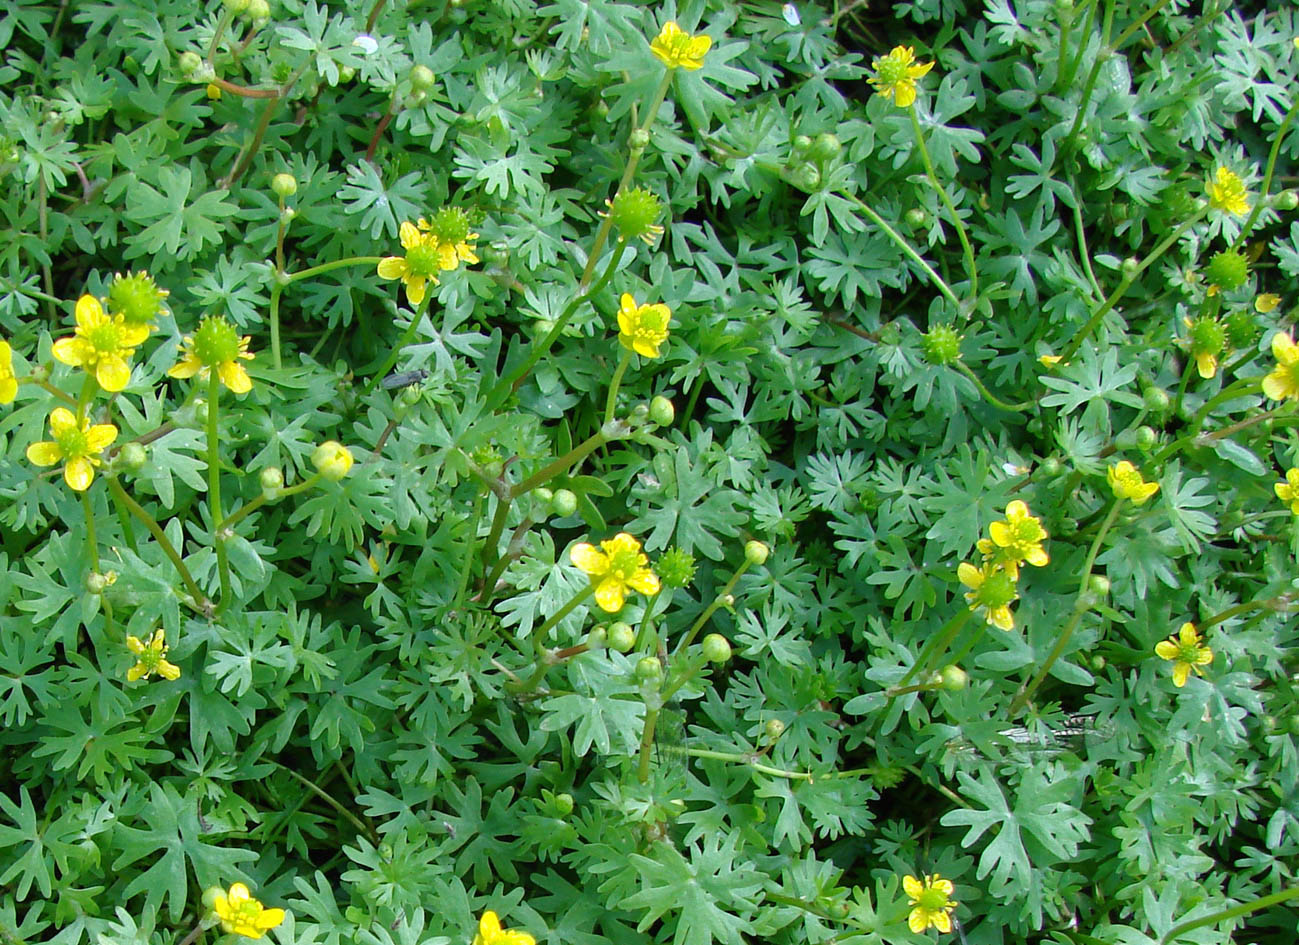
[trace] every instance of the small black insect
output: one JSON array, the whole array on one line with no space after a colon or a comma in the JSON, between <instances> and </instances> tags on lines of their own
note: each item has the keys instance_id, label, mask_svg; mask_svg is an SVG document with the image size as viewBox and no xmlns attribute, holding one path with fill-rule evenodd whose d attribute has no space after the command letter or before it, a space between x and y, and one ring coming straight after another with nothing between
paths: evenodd
<instances>
[{"instance_id":1,"label":"small black insect","mask_svg":"<svg viewBox=\"0 0 1299 945\"><path fill-rule=\"evenodd\" d=\"M430 376L430 372L423 369L418 369L409 371L394 373L385 377L380 384L385 389L394 389L408 387L421 382Z\"/></svg>"}]
</instances>

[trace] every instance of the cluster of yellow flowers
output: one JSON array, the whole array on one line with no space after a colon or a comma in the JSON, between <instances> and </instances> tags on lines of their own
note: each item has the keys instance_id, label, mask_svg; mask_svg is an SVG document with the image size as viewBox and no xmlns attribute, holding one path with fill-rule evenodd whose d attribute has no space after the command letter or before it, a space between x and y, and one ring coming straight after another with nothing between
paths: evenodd
<instances>
[{"instance_id":1,"label":"cluster of yellow flowers","mask_svg":"<svg viewBox=\"0 0 1299 945\"><path fill-rule=\"evenodd\" d=\"M435 213L431 221L421 217L416 223L404 222L399 226L399 239L406 256L387 256L378 263L377 273L382 279L403 281L407 300L412 307L420 305L426 297L428 284L439 285L439 273L456 270L461 263L472 264L479 262L476 252L477 233L471 232L469 216L463 209L447 207Z\"/></svg>"},{"instance_id":2,"label":"cluster of yellow flowers","mask_svg":"<svg viewBox=\"0 0 1299 945\"><path fill-rule=\"evenodd\" d=\"M1049 537L1038 519L1031 515L1025 502L1016 499L1006 506L1006 519L990 523L988 537L979 539L977 547L984 559L979 567L962 561L957 570L958 579L971 590L964 595L972 611L983 610L987 623L1009 631L1015 626L1010 606L1016 599L1020 565L1026 563L1039 567L1049 564L1049 556L1042 543Z\"/></svg>"}]
</instances>

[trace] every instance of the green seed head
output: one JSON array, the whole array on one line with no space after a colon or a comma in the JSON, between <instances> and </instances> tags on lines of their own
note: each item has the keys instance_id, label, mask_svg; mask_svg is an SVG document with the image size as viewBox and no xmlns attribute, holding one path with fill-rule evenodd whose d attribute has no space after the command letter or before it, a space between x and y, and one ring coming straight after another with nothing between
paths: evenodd
<instances>
[{"instance_id":1,"label":"green seed head","mask_svg":"<svg viewBox=\"0 0 1299 945\"><path fill-rule=\"evenodd\" d=\"M666 550L660 557L655 565L655 570L664 585L670 588L681 588L689 585L694 579L696 567L693 555L678 548L673 547Z\"/></svg>"},{"instance_id":2,"label":"green seed head","mask_svg":"<svg viewBox=\"0 0 1299 945\"><path fill-rule=\"evenodd\" d=\"M209 367L235 361L240 353L240 339L233 325L222 316L210 316L203 319L194 335L194 353L201 364Z\"/></svg>"},{"instance_id":3,"label":"green seed head","mask_svg":"<svg viewBox=\"0 0 1299 945\"><path fill-rule=\"evenodd\" d=\"M1241 308L1228 316L1225 323L1227 341L1232 348L1242 350L1253 347L1257 340L1259 332L1251 313Z\"/></svg>"},{"instance_id":4,"label":"green seed head","mask_svg":"<svg viewBox=\"0 0 1299 945\"><path fill-rule=\"evenodd\" d=\"M151 324L156 317L167 313L163 303L169 292L158 287L148 272L115 274L108 290L107 305L110 314L120 314L128 324L136 325Z\"/></svg>"},{"instance_id":5,"label":"green seed head","mask_svg":"<svg viewBox=\"0 0 1299 945\"><path fill-rule=\"evenodd\" d=\"M927 361L931 364L937 366L950 366L960 359L960 335L949 326L941 325L935 327L922 337L922 350Z\"/></svg>"},{"instance_id":6,"label":"green seed head","mask_svg":"<svg viewBox=\"0 0 1299 945\"><path fill-rule=\"evenodd\" d=\"M639 187L622 191L613 199L610 210L610 216L620 235L626 240L651 238L659 232L657 221L662 212L662 206L658 197L647 189Z\"/></svg>"},{"instance_id":7,"label":"green seed head","mask_svg":"<svg viewBox=\"0 0 1299 945\"><path fill-rule=\"evenodd\" d=\"M1248 259L1240 251L1223 250L1212 257L1207 266L1205 272L1209 283L1225 291L1233 291L1244 285L1249 275Z\"/></svg>"}]
</instances>

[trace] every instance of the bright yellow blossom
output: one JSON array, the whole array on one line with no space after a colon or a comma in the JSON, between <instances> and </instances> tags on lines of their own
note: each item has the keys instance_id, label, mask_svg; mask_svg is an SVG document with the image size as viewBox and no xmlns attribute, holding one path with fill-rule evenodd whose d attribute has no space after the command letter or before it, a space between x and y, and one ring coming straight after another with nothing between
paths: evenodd
<instances>
[{"instance_id":1,"label":"bright yellow blossom","mask_svg":"<svg viewBox=\"0 0 1299 945\"><path fill-rule=\"evenodd\" d=\"M27 447L26 454L29 461L40 466L51 466L61 461L65 462L63 473L66 484L75 491L82 492L89 488L94 478L94 467L100 464L99 454L115 440L119 429L111 424L91 425L86 418L79 420L65 407L57 407L50 413L49 422L53 440L34 443Z\"/></svg>"},{"instance_id":2,"label":"bright yellow blossom","mask_svg":"<svg viewBox=\"0 0 1299 945\"><path fill-rule=\"evenodd\" d=\"M535 939L531 934L520 931L503 929L495 912L488 910L481 917L478 930L473 940L473 945L535 945Z\"/></svg>"},{"instance_id":3,"label":"bright yellow blossom","mask_svg":"<svg viewBox=\"0 0 1299 945\"><path fill-rule=\"evenodd\" d=\"M1282 400L1290 398L1299 398L1299 345L1295 344L1287 333L1279 332L1271 339L1271 348L1278 365L1262 380L1262 391L1272 400Z\"/></svg>"},{"instance_id":4,"label":"bright yellow blossom","mask_svg":"<svg viewBox=\"0 0 1299 945\"><path fill-rule=\"evenodd\" d=\"M896 46L885 57L877 57L871 65L876 74L867 80L882 97L893 99L897 106L905 108L913 104L916 98L916 79L923 77L932 69L934 62L922 63L916 61L913 47Z\"/></svg>"},{"instance_id":5,"label":"bright yellow blossom","mask_svg":"<svg viewBox=\"0 0 1299 945\"><path fill-rule=\"evenodd\" d=\"M963 562L958 566L957 575L962 584L972 589L964 595L972 611L984 610L987 623L1004 630L1013 630L1014 624L1010 604L1017 600L1016 582L1000 564L984 563L979 569L968 563Z\"/></svg>"},{"instance_id":6,"label":"bright yellow blossom","mask_svg":"<svg viewBox=\"0 0 1299 945\"><path fill-rule=\"evenodd\" d=\"M659 578L649 566L647 556L641 552L641 545L633 536L624 532L609 540L601 542L601 550L588 543L577 543L570 551L570 558L573 564L588 575L595 590L596 603L607 612L613 613L621 610L628 589L645 594L656 594L660 588Z\"/></svg>"},{"instance_id":7,"label":"bright yellow blossom","mask_svg":"<svg viewBox=\"0 0 1299 945\"><path fill-rule=\"evenodd\" d=\"M109 392L116 392L124 389L130 381L131 369L128 361L137 346L147 339L149 332L148 326L127 323L123 316L107 316L97 298L87 294L80 297L75 307L77 325L74 336L60 339L53 344L52 355L63 364L82 367L93 374L102 389Z\"/></svg>"},{"instance_id":8,"label":"bright yellow blossom","mask_svg":"<svg viewBox=\"0 0 1299 945\"><path fill-rule=\"evenodd\" d=\"M1255 311L1262 313L1268 313L1274 310L1279 304L1281 300L1279 295L1272 293L1263 293L1256 297L1254 304Z\"/></svg>"},{"instance_id":9,"label":"bright yellow blossom","mask_svg":"<svg viewBox=\"0 0 1299 945\"><path fill-rule=\"evenodd\" d=\"M990 539L979 539L978 548L987 560L1003 567L1012 580L1017 580L1019 565L1024 562L1040 567L1049 563L1049 556L1041 543L1049 537L1038 519L1030 514L1026 503L1016 499L1007 505L1005 520L992 522L989 526Z\"/></svg>"},{"instance_id":10,"label":"bright yellow blossom","mask_svg":"<svg viewBox=\"0 0 1299 945\"><path fill-rule=\"evenodd\" d=\"M933 926L943 934L952 930L951 914L959 904L950 898L954 892L954 884L937 874L927 874L921 879L908 875L903 878L903 886L912 907L908 917L908 925L911 931L918 934Z\"/></svg>"},{"instance_id":11,"label":"bright yellow blossom","mask_svg":"<svg viewBox=\"0 0 1299 945\"><path fill-rule=\"evenodd\" d=\"M1156 644L1155 651L1158 656L1173 663L1173 680L1176 687L1180 688L1184 686L1192 669L1199 675L1204 675L1201 667L1212 662L1213 654L1210 648L1202 645L1202 639L1192 623L1188 622L1182 624L1178 634Z\"/></svg>"},{"instance_id":12,"label":"bright yellow blossom","mask_svg":"<svg viewBox=\"0 0 1299 945\"><path fill-rule=\"evenodd\" d=\"M127 647L138 659L137 663L127 671L127 681L135 681L155 673L168 680L174 680L180 677L180 668L164 659L169 648L165 643L165 630L160 627L155 630L147 643L134 636L128 636L126 642Z\"/></svg>"},{"instance_id":13,"label":"bright yellow blossom","mask_svg":"<svg viewBox=\"0 0 1299 945\"><path fill-rule=\"evenodd\" d=\"M1291 468L1285 473L1286 481L1274 484L1274 490L1278 498L1289 505L1292 514L1299 517L1299 468Z\"/></svg>"},{"instance_id":14,"label":"bright yellow blossom","mask_svg":"<svg viewBox=\"0 0 1299 945\"><path fill-rule=\"evenodd\" d=\"M631 294L625 293L621 295L618 321L620 330L619 341L623 347L649 358L656 358L660 356L659 348L667 339L671 313L668 306L660 303L639 305Z\"/></svg>"},{"instance_id":15,"label":"bright yellow blossom","mask_svg":"<svg viewBox=\"0 0 1299 945\"><path fill-rule=\"evenodd\" d=\"M440 270L455 270L461 262L474 264L480 261L475 252L479 234L470 232L469 217L464 209L453 207L446 207L435 213L431 221L421 218L417 221L417 227L423 234L432 236L436 239Z\"/></svg>"},{"instance_id":16,"label":"bright yellow blossom","mask_svg":"<svg viewBox=\"0 0 1299 945\"><path fill-rule=\"evenodd\" d=\"M426 297L426 285L431 282L435 286L439 284L437 275L443 268L454 268L454 265L443 266L443 262L452 263L457 251L454 246L442 247L434 234L421 232L415 224L404 222L399 227L400 242L406 253L405 257L393 256L383 258L377 265L377 274L384 279L399 279L404 283L407 299L411 306L419 306ZM444 254L444 250L449 251L450 256Z\"/></svg>"},{"instance_id":17,"label":"bright yellow blossom","mask_svg":"<svg viewBox=\"0 0 1299 945\"><path fill-rule=\"evenodd\" d=\"M0 339L0 404L9 404L16 398L18 383L13 371L12 360L12 350L7 341Z\"/></svg>"},{"instance_id":18,"label":"bright yellow blossom","mask_svg":"<svg viewBox=\"0 0 1299 945\"><path fill-rule=\"evenodd\" d=\"M1144 481L1140 473L1131 462L1124 460L1110 467L1107 473L1107 479L1115 497L1121 499L1128 499L1135 505L1142 505L1158 491L1159 487L1158 483Z\"/></svg>"},{"instance_id":19,"label":"bright yellow blossom","mask_svg":"<svg viewBox=\"0 0 1299 945\"><path fill-rule=\"evenodd\" d=\"M281 908L266 908L252 895L244 883L233 883L228 892L218 891L212 896L212 910L225 932L256 939L262 938L266 932L282 923L286 914Z\"/></svg>"},{"instance_id":20,"label":"bright yellow blossom","mask_svg":"<svg viewBox=\"0 0 1299 945\"><path fill-rule=\"evenodd\" d=\"M248 351L250 336L239 337L234 327L223 317L208 317L203 320L193 336L185 336L180 347L182 359L167 371L168 376L185 379L198 375L202 378L209 378L211 369L215 368L221 383L233 393L240 394L248 392L253 384L240 360L252 360L255 356Z\"/></svg>"},{"instance_id":21,"label":"bright yellow blossom","mask_svg":"<svg viewBox=\"0 0 1299 945\"><path fill-rule=\"evenodd\" d=\"M1206 183L1206 192L1211 207L1237 215L1243 215L1250 210L1246 189L1240 177L1228 168L1220 166L1215 171L1214 178Z\"/></svg>"},{"instance_id":22,"label":"bright yellow blossom","mask_svg":"<svg viewBox=\"0 0 1299 945\"><path fill-rule=\"evenodd\" d=\"M660 32L650 44L652 54L669 69L682 68L693 72L701 68L712 41L708 35L692 35L682 30L675 21L668 21L663 26Z\"/></svg>"}]
</instances>

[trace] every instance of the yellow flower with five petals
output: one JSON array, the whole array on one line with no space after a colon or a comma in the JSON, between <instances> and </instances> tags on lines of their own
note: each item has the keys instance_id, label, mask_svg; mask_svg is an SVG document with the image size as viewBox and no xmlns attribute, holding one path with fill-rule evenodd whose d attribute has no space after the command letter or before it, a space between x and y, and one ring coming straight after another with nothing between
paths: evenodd
<instances>
[{"instance_id":1,"label":"yellow flower with five petals","mask_svg":"<svg viewBox=\"0 0 1299 945\"><path fill-rule=\"evenodd\" d=\"M1198 675L1204 675L1201 667L1212 662L1213 654L1210 648L1202 645L1203 641L1193 624L1188 622L1182 624L1178 634L1156 644L1155 651L1158 656L1173 663L1173 682L1178 689L1184 686L1192 669Z\"/></svg>"},{"instance_id":2,"label":"yellow flower with five petals","mask_svg":"<svg viewBox=\"0 0 1299 945\"><path fill-rule=\"evenodd\" d=\"M222 316L204 318L194 335L184 337L181 347L182 359L167 371L168 376L178 378L209 377L212 369L216 370L220 383L234 393L241 394L248 392L253 384L241 361L254 359L254 355L248 351L250 336L239 337L233 325Z\"/></svg>"},{"instance_id":3,"label":"yellow flower with five petals","mask_svg":"<svg viewBox=\"0 0 1299 945\"><path fill-rule=\"evenodd\" d=\"M169 648L165 643L165 630L159 626L154 632L147 643L132 635L127 637L126 644L131 653L137 657L137 663L127 670L127 679L132 682L142 678L147 679L150 675L155 673L168 680L174 680L180 677L181 669L164 658Z\"/></svg>"},{"instance_id":4,"label":"yellow flower with five petals","mask_svg":"<svg viewBox=\"0 0 1299 945\"><path fill-rule=\"evenodd\" d=\"M66 484L75 491L82 492L89 488L94 478L94 467L100 464L99 454L115 440L119 429L113 424L90 424L88 418L79 420L65 407L57 407L50 413L49 422L53 440L34 443L28 446L26 454L29 461L40 466L51 466L61 461L65 462L63 473Z\"/></svg>"},{"instance_id":5,"label":"yellow flower with five petals","mask_svg":"<svg viewBox=\"0 0 1299 945\"><path fill-rule=\"evenodd\" d=\"M1018 599L1015 579L999 564L985 562L979 569L963 561L958 567L957 574L959 581L971 590L964 595L971 611L984 610L986 623L1008 631L1014 629L1014 620L1009 605Z\"/></svg>"},{"instance_id":6,"label":"yellow flower with five petals","mask_svg":"<svg viewBox=\"0 0 1299 945\"><path fill-rule=\"evenodd\" d=\"M1299 398L1299 348L1287 333L1279 332L1271 339L1271 348L1278 365L1263 378L1262 389L1266 396L1274 400L1282 400L1292 398Z\"/></svg>"},{"instance_id":7,"label":"yellow flower with five petals","mask_svg":"<svg viewBox=\"0 0 1299 945\"><path fill-rule=\"evenodd\" d=\"M631 294L625 293L621 295L618 321L620 330L619 341L623 347L648 358L657 358L660 354L659 348L668 338L668 327L671 317L671 311L667 305L660 303L639 305Z\"/></svg>"},{"instance_id":8,"label":"yellow flower with five petals","mask_svg":"<svg viewBox=\"0 0 1299 945\"><path fill-rule=\"evenodd\" d=\"M481 916L478 930L473 940L473 945L535 945L535 938L530 934L522 931L503 929L495 912L488 910Z\"/></svg>"},{"instance_id":9,"label":"yellow flower with five petals","mask_svg":"<svg viewBox=\"0 0 1299 945\"><path fill-rule=\"evenodd\" d=\"M898 107L907 107L913 104L917 96L916 80L927 74L933 68L934 62L922 63L915 60L914 47L895 46L886 56L876 58L871 64L875 74L867 80L882 97L893 100Z\"/></svg>"},{"instance_id":10,"label":"yellow flower with five petals","mask_svg":"<svg viewBox=\"0 0 1299 945\"><path fill-rule=\"evenodd\" d=\"M1246 188L1241 178L1227 167L1218 166L1213 178L1206 182L1205 189L1211 207L1236 215L1242 215L1250 211Z\"/></svg>"},{"instance_id":11,"label":"yellow flower with five petals","mask_svg":"<svg viewBox=\"0 0 1299 945\"><path fill-rule=\"evenodd\" d=\"M122 315L107 315L97 298L87 294L79 298L75 307L77 325L74 336L60 339L53 344L52 355L62 363L76 367L81 367L93 374L102 389L109 392L122 391L130 382L131 368L128 360L137 346L147 339L150 330L147 325L128 323Z\"/></svg>"},{"instance_id":12,"label":"yellow flower with five petals","mask_svg":"<svg viewBox=\"0 0 1299 945\"><path fill-rule=\"evenodd\" d=\"M399 227L400 242L406 253L405 257L395 256L385 257L378 263L377 273L382 279L400 280L404 283L406 296L411 306L419 306L426 297L427 283L440 284L437 275L443 269L454 268L456 253L455 246L442 246L435 234L422 232L415 224L404 222Z\"/></svg>"},{"instance_id":13,"label":"yellow flower with five petals","mask_svg":"<svg viewBox=\"0 0 1299 945\"><path fill-rule=\"evenodd\" d=\"M986 560L1002 566L1013 581L1018 579L1018 566L1024 562L1040 567L1049 563L1049 556L1041 543L1048 537L1038 518L1031 516L1027 504L1020 500L1014 500L1006 506L1006 520L992 522L989 526L989 539L979 539L977 545Z\"/></svg>"},{"instance_id":14,"label":"yellow flower with five petals","mask_svg":"<svg viewBox=\"0 0 1299 945\"><path fill-rule=\"evenodd\" d=\"M599 549L586 542L575 544L570 551L570 559L574 565L587 574L595 591L596 602L605 612L614 613L621 609L625 601L626 591L633 590L645 594L656 594L660 589L660 579L648 565L648 557L641 552L641 545L633 536L624 532L609 540L603 541Z\"/></svg>"},{"instance_id":15,"label":"yellow flower with five petals","mask_svg":"<svg viewBox=\"0 0 1299 945\"><path fill-rule=\"evenodd\" d=\"M903 888L910 901L911 908L908 918L908 925L911 931L918 934L933 926L943 934L952 930L951 914L959 904L950 898L954 892L954 884L938 874L927 874L921 879L908 875L903 878Z\"/></svg>"},{"instance_id":16,"label":"yellow flower with five petals","mask_svg":"<svg viewBox=\"0 0 1299 945\"><path fill-rule=\"evenodd\" d=\"M704 35L692 35L682 30L675 21L668 21L663 26L660 32L650 44L652 54L669 69L682 68L694 72L702 67L705 56L711 47L711 37Z\"/></svg>"},{"instance_id":17,"label":"yellow flower with five petals","mask_svg":"<svg viewBox=\"0 0 1299 945\"><path fill-rule=\"evenodd\" d=\"M212 910L225 932L256 939L262 938L266 932L282 923L286 915L285 910L278 908L265 908L262 903L252 896L247 886L242 883L234 883L227 892L218 889L212 895Z\"/></svg>"},{"instance_id":18,"label":"yellow flower with five petals","mask_svg":"<svg viewBox=\"0 0 1299 945\"><path fill-rule=\"evenodd\" d=\"M1274 490L1278 498L1288 504L1293 515L1299 516L1299 468L1290 468L1285 474L1285 482L1274 484Z\"/></svg>"},{"instance_id":19,"label":"yellow flower with five petals","mask_svg":"<svg viewBox=\"0 0 1299 945\"><path fill-rule=\"evenodd\" d=\"M1158 483L1144 481L1140 473L1130 461L1122 460L1107 470L1107 480L1115 497L1119 499L1128 499L1135 505L1142 505L1160 489Z\"/></svg>"}]
</instances>

